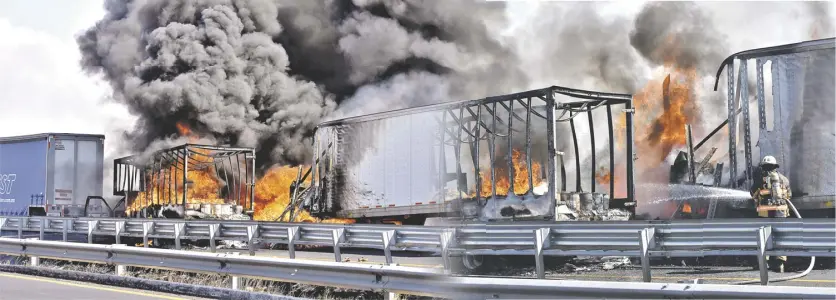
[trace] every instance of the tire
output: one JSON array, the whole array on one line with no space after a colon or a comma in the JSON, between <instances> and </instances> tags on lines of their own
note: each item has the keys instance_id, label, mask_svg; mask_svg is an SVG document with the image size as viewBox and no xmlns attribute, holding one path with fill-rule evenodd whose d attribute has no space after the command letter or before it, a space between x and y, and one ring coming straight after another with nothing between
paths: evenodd
<instances>
[{"instance_id":1,"label":"tire","mask_svg":"<svg viewBox=\"0 0 836 300\"><path fill-rule=\"evenodd\" d=\"M480 255L474 255L464 254L461 256L452 258L454 261L456 267L454 271L463 273L468 274L478 274L483 273L488 270L489 262L486 256Z\"/></svg>"}]
</instances>

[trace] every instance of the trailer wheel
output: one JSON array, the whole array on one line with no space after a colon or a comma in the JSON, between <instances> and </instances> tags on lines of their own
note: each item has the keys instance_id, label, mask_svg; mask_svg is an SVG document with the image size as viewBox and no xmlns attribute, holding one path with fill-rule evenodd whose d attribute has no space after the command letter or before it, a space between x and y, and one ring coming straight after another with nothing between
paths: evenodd
<instances>
[{"instance_id":1,"label":"trailer wheel","mask_svg":"<svg viewBox=\"0 0 836 300\"><path fill-rule=\"evenodd\" d=\"M475 255L465 254L461 256L461 263L465 270L469 273L478 273L484 271L486 267L485 257L481 255Z\"/></svg>"}]
</instances>

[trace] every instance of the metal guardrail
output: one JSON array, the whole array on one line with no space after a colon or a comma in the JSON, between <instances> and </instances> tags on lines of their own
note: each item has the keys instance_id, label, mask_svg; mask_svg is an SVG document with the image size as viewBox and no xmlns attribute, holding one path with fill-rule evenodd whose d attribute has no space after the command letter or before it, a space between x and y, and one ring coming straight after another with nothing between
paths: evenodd
<instances>
[{"instance_id":1,"label":"metal guardrail","mask_svg":"<svg viewBox=\"0 0 836 300\"><path fill-rule=\"evenodd\" d=\"M94 236L114 236L118 245L124 237L142 238L147 247L149 239L159 238L175 240L175 249L181 249L183 240L209 240L211 253L217 252L217 240L243 241L248 243L250 255L254 255L257 242L279 243L288 245L290 259L295 257L295 245L313 245L334 247L335 261L341 261L340 248L346 247L376 249L384 249L387 265L392 263L391 250L402 250L430 252L438 252L442 251L440 242L442 227L345 224L276 223L244 221L202 221L126 219L66 218L41 217L22 217L18 218L0 218L0 230L17 231L18 238L24 238L24 232L38 232L42 241L46 233L63 234L63 241L68 241L68 234L86 234L88 243L92 243Z\"/></svg>"},{"instance_id":2,"label":"metal guardrail","mask_svg":"<svg viewBox=\"0 0 836 300\"><path fill-rule=\"evenodd\" d=\"M808 257L836 257L836 222L832 219L776 219L764 220L742 219L738 220L691 220L671 222L580 222L540 225L478 225L458 227L452 240L455 244L449 245L451 253L461 253L481 255L535 255L537 278L545 278L543 256L623 256L640 257L644 282L651 282L650 257L756 256L759 260L762 285L767 285L766 256L777 255Z\"/></svg>"},{"instance_id":3,"label":"metal guardrail","mask_svg":"<svg viewBox=\"0 0 836 300\"><path fill-rule=\"evenodd\" d=\"M443 273L436 269L395 266L370 265L366 264L329 262L207 253L164 249L153 249L120 245L98 245L92 244L0 238L0 253L12 255L102 263L116 265L118 270L126 266L172 269L202 273L210 273L315 285L319 285L393 293L430 296L439 296L433 285L443 281Z\"/></svg>"},{"instance_id":4,"label":"metal guardrail","mask_svg":"<svg viewBox=\"0 0 836 300\"><path fill-rule=\"evenodd\" d=\"M182 240L209 240L212 251L216 249L215 240L235 240L249 242L251 256L255 251L255 242L287 243L290 258L295 258L294 247L301 244L334 247L335 261L341 261L340 247L384 249L387 265L392 263L391 250L405 250L441 253L446 269L450 269L452 256L468 255L534 255L538 279L545 276L544 256L628 256L641 258L644 282L651 282L650 259L656 257L754 256L761 262L761 281L765 285L768 279L764 259L770 255L835 257L836 253L836 222L832 219L723 219L705 220L577 222L533 224L454 224L446 227L349 224L267 223L244 221L203 221L120 219L103 219L33 217L29 218L0 218L0 227L4 230L16 230L20 239L24 232L39 232L42 240L45 233L62 233L65 242L69 233L86 234L91 244L94 235L116 236L117 245L122 237L142 238L147 242L151 238L174 239L178 250Z\"/></svg>"},{"instance_id":5,"label":"metal guardrail","mask_svg":"<svg viewBox=\"0 0 836 300\"><path fill-rule=\"evenodd\" d=\"M454 299L498 299L555 298L613 298L674 299L681 298L730 299L752 298L757 299L833 299L836 295L836 289L776 286L757 287L703 284L631 283L614 285L610 282L492 278L475 278L447 277L438 270L395 266L380 266L352 263L324 262L262 257L256 257L134 247L127 247L123 245L96 245L76 243L0 238L0 253L12 255L84 261L117 265L117 273L121 266L131 266L172 269L204 273L218 273L228 275L308 284L380 291L390 293L444 297Z\"/></svg>"},{"instance_id":6,"label":"metal guardrail","mask_svg":"<svg viewBox=\"0 0 836 300\"><path fill-rule=\"evenodd\" d=\"M612 282L596 281L561 280L515 279L507 279L454 277L450 279L448 285L454 287L445 296L452 299L636 299L834 299L836 295L836 289L830 288L797 287L785 286L754 286L707 284L689 284L626 282L616 284Z\"/></svg>"}]
</instances>

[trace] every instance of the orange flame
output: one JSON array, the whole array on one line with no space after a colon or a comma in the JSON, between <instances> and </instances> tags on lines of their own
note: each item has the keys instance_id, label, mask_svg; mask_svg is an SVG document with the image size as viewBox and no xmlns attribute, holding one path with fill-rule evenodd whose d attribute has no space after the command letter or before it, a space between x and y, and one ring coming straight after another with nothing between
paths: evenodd
<instances>
[{"instance_id":1,"label":"orange flame","mask_svg":"<svg viewBox=\"0 0 836 300\"><path fill-rule=\"evenodd\" d=\"M298 171L297 167L283 166L271 168L262 178L257 181L255 189L255 212L254 219L260 221L278 221L287 222L290 214L286 214L281 220L277 220L290 202L290 187L296 177ZM312 216L307 211L301 210L293 221L294 222L338 223L343 224L350 224L356 221L352 219L337 219L339 218L321 220ZM304 182L310 184L311 176Z\"/></svg>"},{"instance_id":2,"label":"orange flame","mask_svg":"<svg viewBox=\"0 0 836 300\"><path fill-rule=\"evenodd\" d=\"M187 137L192 141L197 139L197 137L192 131L189 126L181 122L177 122L175 125L180 135L180 136Z\"/></svg>"},{"instance_id":3,"label":"orange flame","mask_svg":"<svg viewBox=\"0 0 836 300\"><path fill-rule=\"evenodd\" d=\"M609 185L610 183L611 175L608 170L604 167L601 167L596 173L596 182L601 185Z\"/></svg>"},{"instance_id":4,"label":"orange flame","mask_svg":"<svg viewBox=\"0 0 836 300\"><path fill-rule=\"evenodd\" d=\"M266 174L256 181L255 187L254 210L254 219L260 221L288 221L288 215L281 220L277 220L290 202L290 196L289 187L296 177L298 170L294 167L277 167L269 170ZM182 176L182 171L172 167L151 175L145 192L140 192L128 209L129 213L151 204L168 204L169 199L173 199L172 203L181 203L184 189L182 182L179 178L172 180L177 176ZM190 169L187 175L188 189L185 195L188 203L217 204L224 204L225 200L219 196L222 184L220 179L216 177L216 169L211 165L207 168L195 170ZM311 216L307 211L300 211L293 222L347 223L354 223L354 219L330 219L320 220ZM199 138L186 123L179 122L175 124L180 135L188 138L190 142L196 142ZM189 159L198 162L211 162L211 157L202 155L192 155ZM249 195L243 192L244 188L244 182L234 185L242 188L242 203L249 201ZM207 154L209 150L195 149L195 152Z\"/></svg>"},{"instance_id":5,"label":"orange flame","mask_svg":"<svg viewBox=\"0 0 836 300\"><path fill-rule=\"evenodd\" d=\"M522 195L528 192L529 188L529 171L527 167L527 161L523 159L523 156L519 150L513 148L512 153L512 159L514 171L514 194L518 195ZM496 182L496 195L503 196L507 195L510 188L509 176L507 166L495 166ZM491 183L491 175L490 171L480 171L480 175L482 184L480 195L486 198L491 197L493 193L493 187ZM532 179L534 183L532 186L538 186L544 181L541 177L541 165L537 162L532 162ZM504 160L497 161L501 164Z\"/></svg>"},{"instance_id":6,"label":"orange flame","mask_svg":"<svg viewBox=\"0 0 836 300\"><path fill-rule=\"evenodd\" d=\"M127 209L128 213L138 210L149 205L156 204L162 205L182 203L184 187L181 178L183 171L173 166L148 175L149 176L145 187L145 191L138 193ZM225 200L217 195L222 186L216 175L215 166L209 166L202 169L190 170L187 174L187 180L188 188L185 195L186 199L186 203L195 204L224 204ZM199 155L194 155L189 158L198 162L207 162L209 158ZM202 152L202 149L196 149L195 152Z\"/></svg>"},{"instance_id":7,"label":"orange flame","mask_svg":"<svg viewBox=\"0 0 836 300\"><path fill-rule=\"evenodd\" d=\"M672 35L667 39L666 43L659 47L659 51L668 50L665 54L664 73L650 81L633 96L635 143L634 152L641 154L635 165L636 173L648 175L650 171L660 167L672 150L686 145L685 125L694 123L701 117L694 97L698 79L696 67L682 67L675 62L679 49L677 45L677 37ZM616 137L618 149L623 149L624 133L626 126L626 119L623 113L617 123ZM615 180L616 187L624 184L624 177L616 175ZM620 162L615 169L624 170L625 166ZM612 195L616 197L625 195ZM620 170L617 174L624 173Z\"/></svg>"}]
</instances>

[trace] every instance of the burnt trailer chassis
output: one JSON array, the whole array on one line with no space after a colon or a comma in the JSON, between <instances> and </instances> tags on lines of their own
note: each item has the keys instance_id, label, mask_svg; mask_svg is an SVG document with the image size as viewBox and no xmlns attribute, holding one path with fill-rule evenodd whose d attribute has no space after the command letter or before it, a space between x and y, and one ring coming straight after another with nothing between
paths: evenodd
<instances>
[{"instance_id":1,"label":"burnt trailer chassis","mask_svg":"<svg viewBox=\"0 0 836 300\"><path fill-rule=\"evenodd\" d=\"M608 193L596 193L596 151L590 151L591 169L582 170L579 143L584 139L577 133L575 117L583 114L588 117L589 145L595 150L595 132L606 128L609 150L609 175L615 172L615 149L613 106L620 107L625 115L626 170L625 181L626 197L605 201L604 207L634 209L634 200L632 95L597 92L553 86L546 88L474 100L417 107L325 122L317 127L314 144L314 160L303 176L300 168L296 182L304 182L311 176L310 185L294 183L291 187L292 201L285 213L293 214L302 208L321 218L336 217L362 219L386 218L419 220L435 216L475 219L474 211L483 210L493 202L494 208L503 198L497 196L497 159L511 161L512 149L520 149L525 155L525 163L528 173L527 188L522 200L503 209L501 216L489 218L490 221L536 219L555 219L555 206L571 197L602 200L601 194L614 195L616 176L610 176ZM430 187L432 197L415 198L414 188L407 205L391 204L396 201L371 201L360 207L347 208L345 204L347 182L353 176L362 177L363 171L349 170L349 164L362 164L371 147L384 147L412 142L411 157L428 155L421 150L428 150L430 159L410 164L430 168L429 176L407 182L413 186ZM533 145L538 141L546 140L543 174L548 187L545 193L536 196L532 168ZM567 171L563 161L564 153L556 150L557 138L568 139L571 134L575 163L574 188L567 186ZM403 122L414 124L410 132L420 132L417 139L401 138L399 134L383 137L382 145L376 145L374 136L386 136L386 129ZM547 214L506 208L523 205L532 198L547 200ZM475 195L466 194L468 173L463 170L464 157L469 157L475 184ZM606 110L607 125L596 127L591 114L598 109ZM490 197L483 197L481 171L490 174L488 180L492 189ZM395 167L393 174L377 172L375 181L393 181L400 169ZM411 156L395 153L393 158L383 160L387 164L397 164ZM501 158L495 149L499 143L507 143L506 153ZM486 153L490 162L486 171L479 163ZM444 187L453 182L454 197L447 197L450 191ZM515 178L514 167L507 167L508 178ZM354 136L361 136L360 146L351 144ZM421 140L420 135L431 131L434 137ZM568 130L558 132L558 124L568 124ZM583 191L583 182L589 183L590 190ZM514 180L510 180L510 191L515 191ZM433 147L426 147L422 141L431 142ZM373 133L352 136L352 132ZM398 187L385 190L398 193ZM352 152L346 148L363 148ZM537 136L536 132L545 130L544 134ZM571 101L557 101L565 97ZM416 145L424 148L413 150ZM543 126L535 126L538 120Z\"/></svg>"},{"instance_id":2,"label":"burnt trailer chassis","mask_svg":"<svg viewBox=\"0 0 836 300\"><path fill-rule=\"evenodd\" d=\"M696 174L703 170L713 170L713 186L744 190L748 190L758 172L759 157L755 156L755 149L763 156L769 154L778 158L780 166L789 178L793 192L793 203L807 217L834 217L834 205L836 197L832 175L835 168L833 142L824 142L829 148L803 147L805 140L831 138L826 132L810 133L809 122L800 121L797 116L807 110L830 113L827 126L834 127L833 102L836 85L833 81L832 67L836 39L828 38L742 51L728 56L719 66L714 87L717 92L722 71L726 69L727 89L727 108L728 118L693 146L689 146L680 165L671 167L672 172L690 174L676 181L680 183L695 184ZM755 216L752 201L727 203L723 208L724 212L718 212L719 203L715 198L710 201L698 201L688 204L692 206L705 206L698 215L703 218ZM728 157L710 168L707 162L717 149L711 148L699 164L694 153L723 128L728 128ZM755 63L756 81L754 98L757 102L757 124L751 124L748 77L751 60ZM771 66L772 92L772 106L768 105L765 83L765 66L769 62ZM730 176L723 183L724 167ZM792 163L809 167L793 169ZM673 214L680 214L684 201ZM737 135L742 135L742 150ZM810 82L804 77L815 77ZM735 78L735 61L738 66ZM742 162L738 155L743 154Z\"/></svg>"},{"instance_id":3,"label":"burnt trailer chassis","mask_svg":"<svg viewBox=\"0 0 836 300\"><path fill-rule=\"evenodd\" d=\"M191 144L186 144L176 147L160 150L146 157L135 155L115 159L113 167L113 195L122 197L114 207L114 210L121 205L124 210L138 200L139 209L131 213L129 217L150 218L162 217L171 218L183 217L197 211L205 215L216 217L220 214L248 214L251 218L254 210L255 186L255 150L251 148L238 148ZM195 184L187 178L190 171L204 171L213 167L215 179L225 182L217 193L226 204L214 205L188 202L187 191Z\"/></svg>"}]
</instances>

